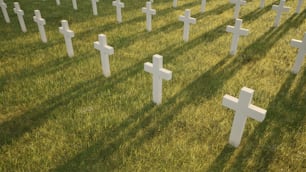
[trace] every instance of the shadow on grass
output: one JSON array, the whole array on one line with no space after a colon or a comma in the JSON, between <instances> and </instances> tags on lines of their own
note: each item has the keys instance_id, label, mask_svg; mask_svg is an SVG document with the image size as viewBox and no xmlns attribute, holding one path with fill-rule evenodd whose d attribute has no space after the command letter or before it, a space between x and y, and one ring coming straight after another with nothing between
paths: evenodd
<instances>
[{"instance_id":1,"label":"shadow on grass","mask_svg":"<svg viewBox=\"0 0 306 172\"><path fill-rule=\"evenodd\" d=\"M246 170L247 160L250 156L258 147L259 141L261 141L264 136L265 132L268 127L268 123L276 122L278 126L273 128L272 135L265 141L266 145L259 147L265 149L260 150L260 154L258 158L257 170L266 171L268 166L271 161L277 147L281 142L283 138L281 130L287 130L285 131L294 133L301 125L305 118L303 114L298 115L295 119L291 119L291 124L287 123L290 117L285 115L295 112L301 112L306 111L305 106L305 95L299 95L299 91L305 88L305 78L301 80L293 96L288 100L286 96L295 77L292 73L287 79L269 107L267 111L267 116L264 122L260 123L258 127L254 131L253 135L249 137L250 144L247 146L240 152L236 161L232 166L232 170L242 171ZM240 65L259 59L267 53L270 48L280 39L282 38L289 29L296 28L303 23L306 13L305 9L301 14L297 15L297 14L292 15L287 21L277 28L272 28L237 56L240 56ZM209 171L220 171L224 168L226 163L230 158L233 151L226 146L220 154L211 165ZM301 103L297 107L293 105L297 102ZM287 128L281 129L281 128L287 125ZM289 102L293 103L288 105ZM296 109L292 109L293 106ZM286 112L286 114L282 113Z\"/></svg>"},{"instance_id":2,"label":"shadow on grass","mask_svg":"<svg viewBox=\"0 0 306 172\"><path fill-rule=\"evenodd\" d=\"M242 170L248 169L247 164L247 159L251 156L256 152L256 154L253 158L254 164L253 166L254 170L264 171L268 171L269 164L271 163L275 154L278 150L279 145L284 142L290 144L286 146L290 153L290 148L294 148L297 146L294 138L295 138L297 132L305 123L306 115L300 112L306 112L306 97L305 93L300 95L301 90L305 90L306 80L306 71L304 71L304 75L297 84L291 96L289 93L293 83L297 76L293 74L289 74L278 93L270 104L267 110L267 115L265 120L261 123L254 129L254 133L248 137L247 146L243 147L230 169L237 170ZM295 165L302 165L302 159L300 163ZM268 132L270 136L266 136Z\"/></svg>"},{"instance_id":3,"label":"shadow on grass","mask_svg":"<svg viewBox=\"0 0 306 172\"><path fill-rule=\"evenodd\" d=\"M0 145L9 144L15 139L23 135L23 133L28 132L42 124L46 120L48 119L47 115L51 113L54 109L67 104L69 100L72 100L77 98L81 99L87 93L94 89L99 88L97 91L105 91L105 88L110 87L130 77L143 70L143 63L150 60L152 56L148 56L140 61L140 62L130 67L120 71L109 79L106 84L101 84L106 81L102 76L91 81L84 81L74 86L61 95L56 96L42 103L36 107L9 121L3 123L0 127L0 134L2 137ZM164 61L167 63L176 58L177 54L181 54L182 52L190 50L197 45L203 42L210 42L222 35L225 34L225 26L232 21L230 19L227 23L223 24L212 30L205 33L199 37L184 44L184 47L175 47L175 45L171 45L157 53L167 56ZM234 64L229 64L222 71L211 70L201 77L198 78L195 82L200 84L191 84L197 87L196 90L204 89L202 83L209 83L209 87L214 87L214 85L220 86L225 81L229 79L239 68L239 63L234 62ZM39 67L25 75L30 76L36 73L54 72L57 68L45 70L45 72L37 71L42 69L45 67ZM189 94L185 97L200 96L198 95L204 96L211 95L203 90L202 92L193 92ZM247 15L254 15L254 19L256 19L258 14L263 14L261 13L250 13ZM59 61L55 61L51 64L57 65ZM212 80L211 78L218 78ZM105 85L102 87L99 85ZM79 94L75 94L76 91Z\"/></svg>"}]
</instances>

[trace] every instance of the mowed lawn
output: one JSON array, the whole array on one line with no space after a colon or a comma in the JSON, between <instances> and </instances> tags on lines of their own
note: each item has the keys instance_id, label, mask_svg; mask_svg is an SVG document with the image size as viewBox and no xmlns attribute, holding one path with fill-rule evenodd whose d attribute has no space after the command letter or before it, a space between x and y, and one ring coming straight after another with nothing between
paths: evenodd
<instances>
[{"instance_id":1,"label":"mowed lawn","mask_svg":"<svg viewBox=\"0 0 306 172\"><path fill-rule=\"evenodd\" d=\"M273 4L279 4L279 0L266 0L265 8L259 9L259 0L248 0L247 5L241 7L240 18L244 20L242 27L250 30L250 35L240 38L237 55L229 55L232 34L225 31L227 25L234 25L233 15L234 7L228 0L208 0L205 14L200 12L200 0L178 0L178 8L172 8L172 0L155 0L152 6L157 12L152 21L153 30L149 33L145 29L146 16L140 11L145 5L146 0L124 0L125 7L122 11L123 23L118 24L116 20L116 12L111 0L101 0L98 4L98 16L93 16L90 0L78 0L78 11L73 10L71 0L61 0L61 5L57 6L55 0L20 0L20 6L25 12L25 22L28 29L27 33L22 33L16 16L13 12L13 1L6 0L11 23L6 24L1 14L0 19L0 172L37 171L172 171L306 171L306 62L296 76L290 72L295 61L297 49L289 45L291 39L302 40L306 29L306 4L304 3L300 14L295 14L297 0L287 0L286 5L291 7L290 12L282 15L280 27L272 28L276 12L271 10ZM222 98L226 93L238 98L240 89L245 86L255 90L252 103L267 110L266 119L261 123L248 118L240 146L235 148L228 144L229 136L234 115L234 111L222 106ZM152 76L144 71L144 62L152 62L153 54L161 54L164 58L164 68L173 71L173 78L169 81L163 81L163 101L161 105L152 104ZM106 78L102 75L100 53L94 49L93 43L101 32L107 36L108 44L114 47L115 54L110 57L111 77ZM67 56L64 40L58 28L62 19L68 20L70 27L75 33L73 40L75 55L72 59ZM183 23L178 21L179 15L183 15L185 9L191 9L192 17L197 18L197 23L190 28L190 38L188 42L182 40ZM34 9L39 9L47 22L46 29L48 43L41 42L37 26L33 19Z\"/></svg>"}]
</instances>

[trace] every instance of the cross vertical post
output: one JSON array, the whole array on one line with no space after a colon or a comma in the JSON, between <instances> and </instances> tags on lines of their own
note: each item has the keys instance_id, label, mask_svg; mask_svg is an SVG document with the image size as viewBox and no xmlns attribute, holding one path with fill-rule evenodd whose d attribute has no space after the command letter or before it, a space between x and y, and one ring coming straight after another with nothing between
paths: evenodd
<instances>
[{"instance_id":1,"label":"cross vertical post","mask_svg":"<svg viewBox=\"0 0 306 172\"><path fill-rule=\"evenodd\" d=\"M230 3L235 4L234 16L234 20L235 19L239 18L239 14L241 6L241 5L245 5L246 3L246 1L242 0L230 0Z\"/></svg>"},{"instance_id":2,"label":"cross vertical post","mask_svg":"<svg viewBox=\"0 0 306 172\"><path fill-rule=\"evenodd\" d=\"M176 8L177 6L177 0L173 0L173 8Z\"/></svg>"},{"instance_id":3,"label":"cross vertical post","mask_svg":"<svg viewBox=\"0 0 306 172\"><path fill-rule=\"evenodd\" d=\"M295 74L297 74L299 71L303 63L304 57L305 59L306 51L306 31L304 34L304 37L302 41L294 39L291 40L291 46L298 48L298 51L295 63L292 69L292 72Z\"/></svg>"},{"instance_id":4,"label":"cross vertical post","mask_svg":"<svg viewBox=\"0 0 306 172\"><path fill-rule=\"evenodd\" d=\"M2 12L3 15L6 22L6 23L10 23L10 19L8 15L7 8L7 4L2 0L0 0L0 5Z\"/></svg>"},{"instance_id":5,"label":"cross vertical post","mask_svg":"<svg viewBox=\"0 0 306 172\"><path fill-rule=\"evenodd\" d=\"M77 1L76 0L72 0L73 9L76 10L78 9L77 5Z\"/></svg>"},{"instance_id":6,"label":"cross vertical post","mask_svg":"<svg viewBox=\"0 0 306 172\"><path fill-rule=\"evenodd\" d=\"M260 5L259 6L262 10L264 8L265 4L265 0L260 0Z\"/></svg>"},{"instance_id":7,"label":"cross vertical post","mask_svg":"<svg viewBox=\"0 0 306 172\"><path fill-rule=\"evenodd\" d=\"M298 0L298 4L296 9L296 13L300 14L299 13L301 12L301 8L303 3L303 0Z\"/></svg>"},{"instance_id":8,"label":"cross vertical post","mask_svg":"<svg viewBox=\"0 0 306 172\"><path fill-rule=\"evenodd\" d=\"M92 4L93 11L93 15L98 15L97 6L97 2L99 2L99 0L91 0Z\"/></svg>"},{"instance_id":9,"label":"cross vertical post","mask_svg":"<svg viewBox=\"0 0 306 172\"><path fill-rule=\"evenodd\" d=\"M206 0L202 0L201 5L201 7L200 12L203 13L205 12L206 4Z\"/></svg>"}]
</instances>

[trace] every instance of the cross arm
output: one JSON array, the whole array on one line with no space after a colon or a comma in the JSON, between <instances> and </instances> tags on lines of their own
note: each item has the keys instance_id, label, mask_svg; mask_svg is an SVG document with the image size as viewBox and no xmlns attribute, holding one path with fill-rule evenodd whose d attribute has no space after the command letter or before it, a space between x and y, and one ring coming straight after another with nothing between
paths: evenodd
<instances>
[{"instance_id":1,"label":"cross arm","mask_svg":"<svg viewBox=\"0 0 306 172\"><path fill-rule=\"evenodd\" d=\"M181 16L183 15L179 16L179 21L183 21L184 23L185 19L185 16Z\"/></svg>"},{"instance_id":2,"label":"cross arm","mask_svg":"<svg viewBox=\"0 0 306 172\"><path fill-rule=\"evenodd\" d=\"M229 95L226 94L223 98L222 105L234 110L237 109L238 101L238 99Z\"/></svg>"},{"instance_id":3,"label":"cross arm","mask_svg":"<svg viewBox=\"0 0 306 172\"><path fill-rule=\"evenodd\" d=\"M14 12L17 14L24 15L24 11L19 9L14 8Z\"/></svg>"},{"instance_id":4,"label":"cross arm","mask_svg":"<svg viewBox=\"0 0 306 172\"><path fill-rule=\"evenodd\" d=\"M170 71L166 69L161 68L163 69L159 69L159 76L163 79L167 80L171 80L172 76L172 71Z\"/></svg>"},{"instance_id":5,"label":"cross arm","mask_svg":"<svg viewBox=\"0 0 306 172\"><path fill-rule=\"evenodd\" d=\"M272 10L278 10L279 6L277 5L273 5L272 8Z\"/></svg>"},{"instance_id":6,"label":"cross arm","mask_svg":"<svg viewBox=\"0 0 306 172\"><path fill-rule=\"evenodd\" d=\"M37 18L36 16L33 16L34 21L40 24L45 25L46 23L45 19L41 18Z\"/></svg>"},{"instance_id":7,"label":"cross arm","mask_svg":"<svg viewBox=\"0 0 306 172\"><path fill-rule=\"evenodd\" d=\"M297 48L301 48L303 46L303 42L299 40L293 39L292 39L290 43L290 45Z\"/></svg>"},{"instance_id":8,"label":"cross arm","mask_svg":"<svg viewBox=\"0 0 306 172\"><path fill-rule=\"evenodd\" d=\"M153 73L153 64L149 62L145 62L147 63L144 63L144 70L149 73Z\"/></svg>"},{"instance_id":9,"label":"cross arm","mask_svg":"<svg viewBox=\"0 0 306 172\"><path fill-rule=\"evenodd\" d=\"M61 32L65 37L67 35L71 37L74 37L75 36L73 31L69 30L64 30L63 27L59 27L60 34Z\"/></svg>"},{"instance_id":10,"label":"cross arm","mask_svg":"<svg viewBox=\"0 0 306 172\"><path fill-rule=\"evenodd\" d=\"M190 23L192 24L196 24L196 19L195 18L191 18Z\"/></svg>"},{"instance_id":11,"label":"cross arm","mask_svg":"<svg viewBox=\"0 0 306 172\"><path fill-rule=\"evenodd\" d=\"M248 29L241 29L240 32L241 30L240 34L244 36L248 35L249 31Z\"/></svg>"},{"instance_id":12,"label":"cross arm","mask_svg":"<svg viewBox=\"0 0 306 172\"><path fill-rule=\"evenodd\" d=\"M261 122L265 119L266 113L267 111L264 109L258 107L251 104L250 106L249 104L249 111L247 115L256 120Z\"/></svg>"},{"instance_id":13,"label":"cross arm","mask_svg":"<svg viewBox=\"0 0 306 172\"><path fill-rule=\"evenodd\" d=\"M233 32L234 31L234 27L229 25L226 27L226 31L229 32Z\"/></svg>"},{"instance_id":14,"label":"cross arm","mask_svg":"<svg viewBox=\"0 0 306 172\"><path fill-rule=\"evenodd\" d=\"M114 48L110 46L106 45L107 46L103 47L103 53L105 50L105 54L106 52L109 56L110 55L114 54Z\"/></svg>"},{"instance_id":15,"label":"cross arm","mask_svg":"<svg viewBox=\"0 0 306 172\"><path fill-rule=\"evenodd\" d=\"M2 1L1 3L0 1L0 6L3 8L7 8L7 4Z\"/></svg>"}]
</instances>

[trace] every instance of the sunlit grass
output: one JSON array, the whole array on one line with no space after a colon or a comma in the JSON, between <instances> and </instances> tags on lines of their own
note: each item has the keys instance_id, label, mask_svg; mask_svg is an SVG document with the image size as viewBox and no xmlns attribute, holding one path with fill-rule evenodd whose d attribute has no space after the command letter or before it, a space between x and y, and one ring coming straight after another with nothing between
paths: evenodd
<instances>
[{"instance_id":1,"label":"sunlit grass","mask_svg":"<svg viewBox=\"0 0 306 172\"><path fill-rule=\"evenodd\" d=\"M61 6L56 6L55 0L38 1L19 0L21 7L25 12L25 19L28 29L28 33L21 33L16 15L12 13L13 3L7 1L11 24L5 24L3 19L0 20L0 111L0 171L223 171L305 171L306 143L305 119L306 107L305 64L297 75L290 74L298 50L289 44L292 38L301 40L306 30L306 9L300 14L294 14L297 0L288 1L286 5L292 7L289 13L282 16L281 25L277 28L272 27L275 14L270 8L279 1L266 1L265 9L258 9L259 1L249 1L247 5L241 8L240 15L243 20L243 28L250 29L250 35L240 38L237 55L229 56L231 34L225 32L226 25L233 25L233 6L227 1L207 1L206 13L200 13L200 1L196 0L179 1L177 9L172 8L172 1L155 0L152 7L157 10L157 15L153 17L152 32L145 31L145 15L141 13L141 7L145 7L145 1L134 0L124 1L126 6L123 10L123 24L116 23L115 8L111 6L111 0L99 2L98 16L92 16L91 1L78 1L79 10L74 11L70 0L62 1ZM237 97L243 85L253 89L255 93L252 103L267 110L267 116L264 122L260 123L250 119L247 122L241 144L237 149L227 144L234 112L221 106L223 94L229 94ZM152 76L143 71L143 62L151 62L153 54L161 54L164 58L164 67L173 71L173 80L163 82L163 103L157 106L152 103ZM102 74L99 53L93 46L100 33L106 34L109 45L114 47L116 53L110 57L111 77L106 79ZM70 27L75 33L73 44L76 56L72 58L67 57L63 36L57 31L62 19L68 20ZM182 41L183 24L177 20L187 8L191 9L192 16L197 18L197 24L191 26L189 42ZM32 18L35 10L39 8L47 23L46 28L48 43L41 43L37 27Z\"/></svg>"}]
</instances>

